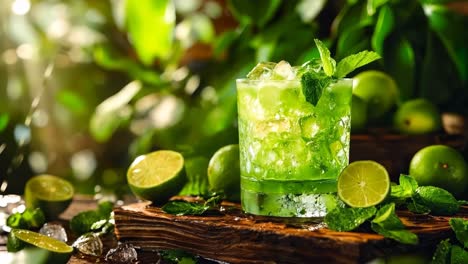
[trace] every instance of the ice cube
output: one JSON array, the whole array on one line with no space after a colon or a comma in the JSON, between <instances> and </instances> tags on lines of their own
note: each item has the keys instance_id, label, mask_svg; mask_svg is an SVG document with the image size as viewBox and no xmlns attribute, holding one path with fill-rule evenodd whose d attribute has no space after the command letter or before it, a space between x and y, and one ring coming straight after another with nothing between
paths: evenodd
<instances>
[{"instance_id":1,"label":"ice cube","mask_svg":"<svg viewBox=\"0 0 468 264\"><path fill-rule=\"evenodd\" d=\"M247 74L247 78L253 80L267 80L271 78L271 76L272 72L276 65L276 63L270 62L260 62Z\"/></svg>"},{"instance_id":2,"label":"ice cube","mask_svg":"<svg viewBox=\"0 0 468 264\"><path fill-rule=\"evenodd\" d=\"M115 248L109 250L106 255L105 260L111 263L123 263L121 264L129 263L133 263L137 262L138 256L137 257L137 252L133 245L126 243L119 243L119 245Z\"/></svg>"},{"instance_id":3,"label":"ice cube","mask_svg":"<svg viewBox=\"0 0 468 264\"><path fill-rule=\"evenodd\" d=\"M294 80L295 78L296 77L294 72L293 69L289 63L283 60L276 64L276 65L273 70L272 79L287 80Z\"/></svg>"},{"instance_id":4,"label":"ice cube","mask_svg":"<svg viewBox=\"0 0 468 264\"><path fill-rule=\"evenodd\" d=\"M103 244L98 234L92 233L86 233L78 238L73 244L72 246L82 253L87 255L96 256L101 256L103 252Z\"/></svg>"},{"instance_id":5,"label":"ice cube","mask_svg":"<svg viewBox=\"0 0 468 264\"><path fill-rule=\"evenodd\" d=\"M52 223L45 223L41 228L39 231L39 233L56 239L65 242L69 241L68 240L67 234L65 230L61 225Z\"/></svg>"}]
</instances>

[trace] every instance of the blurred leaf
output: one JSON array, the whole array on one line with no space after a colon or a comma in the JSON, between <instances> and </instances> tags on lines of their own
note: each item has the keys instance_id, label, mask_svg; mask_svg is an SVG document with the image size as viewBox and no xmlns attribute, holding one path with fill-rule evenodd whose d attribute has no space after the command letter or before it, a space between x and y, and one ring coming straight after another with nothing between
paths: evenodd
<instances>
[{"instance_id":1,"label":"blurred leaf","mask_svg":"<svg viewBox=\"0 0 468 264\"><path fill-rule=\"evenodd\" d=\"M418 1L424 4L439 4L441 5L453 2L461 2L464 0L420 0Z\"/></svg>"},{"instance_id":2,"label":"blurred leaf","mask_svg":"<svg viewBox=\"0 0 468 264\"><path fill-rule=\"evenodd\" d=\"M175 10L171 0L160 0L156 1L150 0L126 0L126 24L129 35L139 57L142 62L147 65L151 65L156 58L167 59L170 55L172 50L173 34L175 19Z\"/></svg>"},{"instance_id":3,"label":"blurred leaf","mask_svg":"<svg viewBox=\"0 0 468 264\"><path fill-rule=\"evenodd\" d=\"M370 16L374 15L377 11L378 8L383 5L390 1L388 0L367 0L367 12L369 16Z\"/></svg>"},{"instance_id":4,"label":"blurred leaf","mask_svg":"<svg viewBox=\"0 0 468 264\"><path fill-rule=\"evenodd\" d=\"M373 18L367 14L365 2L362 1L354 5L350 4L343 7L333 22L332 29L334 35L340 36L344 34L348 31L358 27L362 27L363 24L367 26L373 24Z\"/></svg>"},{"instance_id":5,"label":"blurred leaf","mask_svg":"<svg viewBox=\"0 0 468 264\"><path fill-rule=\"evenodd\" d=\"M131 114L131 110L128 105L135 95L140 91L142 87L141 83L137 81L132 81L116 94L108 98L98 105L90 121L90 133L97 141L102 142L110 138L112 135L121 124L128 120Z\"/></svg>"},{"instance_id":6,"label":"blurred leaf","mask_svg":"<svg viewBox=\"0 0 468 264\"><path fill-rule=\"evenodd\" d=\"M366 24L359 24L346 30L339 38L337 43L336 54L336 58L340 59L352 54L360 52L360 51L370 49L371 43L370 39L371 25L370 23Z\"/></svg>"},{"instance_id":7,"label":"blurred leaf","mask_svg":"<svg viewBox=\"0 0 468 264\"><path fill-rule=\"evenodd\" d=\"M87 112L88 107L84 98L83 98L78 94L74 92L68 90L62 89L57 94L57 101L64 106L69 110L74 113L78 115L81 115Z\"/></svg>"},{"instance_id":8,"label":"blurred leaf","mask_svg":"<svg viewBox=\"0 0 468 264\"><path fill-rule=\"evenodd\" d=\"M401 37L390 41L385 47L385 54L384 65L386 70L395 80L399 88L400 94L400 98L402 101L406 101L414 96L415 88L415 76L416 72L415 57L414 51L410 42L406 39Z\"/></svg>"},{"instance_id":9,"label":"blurred leaf","mask_svg":"<svg viewBox=\"0 0 468 264\"><path fill-rule=\"evenodd\" d=\"M261 0L257 1L243 0L228 0L228 6L236 19L243 25L248 25L253 24L262 27L271 19L278 9L282 1L280 0Z\"/></svg>"},{"instance_id":10,"label":"blurred leaf","mask_svg":"<svg viewBox=\"0 0 468 264\"><path fill-rule=\"evenodd\" d=\"M455 91L461 87L461 81L457 73L456 67L447 52L442 43L435 33L429 32L427 42L426 53L424 58L419 86L419 96L427 98L436 104L441 104L448 103L452 96L454 96Z\"/></svg>"},{"instance_id":11,"label":"blurred leaf","mask_svg":"<svg viewBox=\"0 0 468 264\"><path fill-rule=\"evenodd\" d=\"M457 68L462 80L467 81L468 79L468 49L466 45L468 42L468 38L467 34L459 34L468 28L468 18L455 13L444 6L425 5L424 8L425 14L427 15L430 27L438 34L453 61L456 63Z\"/></svg>"},{"instance_id":12,"label":"blurred leaf","mask_svg":"<svg viewBox=\"0 0 468 264\"><path fill-rule=\"evenodd\" d=\"M327 0L302 0L296 5L296 10L304 23L309 23L317 17L317 16L326 4Z\"/></svg>"},{"instance_id":13,"label":"blurred leaf","mask_svg":"<svg viewBox=\"0 0 468 264\"><path fill-rule=\"evenodd\" d=\"M8 113L1 113L0 116L0 132L2 132L7 126L9 122L9 117Z\"/></svg>"},{"instance_id":14,"label":"blurred leaf","mask_svg":"<svg viewBox=\"0 0 468 264\"><path fill-rule=\"evenodd\" d=\"M163 82L160 77L160 73L159 73L153 69L148 69L136 62L129 59L118 52L109 44L101 44L95 46L93 50L93 54L95 62L102 67L106 69L124 72L134 79L139 80L151 84L155 86L161 85Z\"/></svg>"},{"instance_id":15,"label":"blurred leaf","mask_svg":"<svg viewBox=\"0 0 468 264\"><path fill-rule=\"evenodd\" d=\"M228 49L231 45L237 38L239 35L239 31L230 30L224 32L218 37L216 39L214 43L214 54L217 56L221 55L221 53Z\"/></svg>"},{"instance_id":16,"label":"blurred leaf","mask_svg":"<svg viewBox=\"0 0 468 264\"><path fill-rule=\"evenodd\" d=\"M387 4L380 9L377 21L374 30L371 41L373 49L379 54L383 55L383 47L386 37L390 34L394 27L394 18L392 10Z\"/></svg>"}]
</instances>

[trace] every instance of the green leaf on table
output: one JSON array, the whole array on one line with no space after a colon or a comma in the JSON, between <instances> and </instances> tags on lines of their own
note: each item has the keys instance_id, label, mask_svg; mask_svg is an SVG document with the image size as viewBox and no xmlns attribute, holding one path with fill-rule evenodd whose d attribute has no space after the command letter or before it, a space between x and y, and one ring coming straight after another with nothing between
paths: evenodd
<instances>
[{"instance_id":1,"label":"green leaf on table","mask_svg":"<svg viewBox=\"0 0 468 264\"><path fill-rule=\"evenodd\" d=\"M176 200L172 201L170 201L164 205L161 209L165 212L171 214L180 216L181 215L201 215L207 211L210 207L210 206L203 204L191 202Z\"/></svg>"},{"instance_id":2,"label":"green leaf on table","mask_svg":"<svg viewBox=\"0 0 468 264\"><path fill-rule=\"evenodd\" d=\"M313 72L314 71L310 71L305 73L301 77L301 81L302 91L305 97L306 101L310 103L315 106L316 106L324 90L333 80L332 78L322 74Z\"/></svg>"},{"instance_id":3,"label":"green leaf on table","mask_svg":"<svg viewBox=\"0 0 468 264\"><path fill-rule=\"evenodd\" d=\"M451 249L450 260L450 264L464 264L468 263L468 252L459 246L457 245L453 245Z\"/></svg>"},{"instance_id":4,"label":"green leaf on table","mask_svg":"<svg viewBox=\"0 0 468 264\"><path fill-rule=\"evenodd\" d=\"M419 214L429 214L431 211L431 209L424 205L420 204L417 202L416 202L414 198L411 198L407 203L406 205L409 211Z\"/></svg>"},{"instance_id":5,"label":"green leaf on table","mask_svg":"<svg viewBox=\"0 0 468 264\"><path fill-rule=\"evenodd\" d=\"M385 40L392 31L394 27L395 21L394 15L392 10L389 5L385 5L380 9L378 17L371 40L372 47L378 54L383 54Z\"/></svg>"},{"instance_id":6,"label":"green leaf on table","mask_svg":"<svg viewBox=\"0 0 468 264\"><path fill-rule=\"evenodd\" d=\"M401 174L399 180L399 185L395 185L391 187L391 196L395 198L408 198L412 197L418 186L418 184L416 180L412 177L408 175Z\"/></svg>"},{"instance_id":7,"label":"green leaf on table","mask_svg":"<svg viewBox=\"0 0 468 264\"><path fill-rule=\"evenodd\" d=\"M22 217L28 226L28 228L39 229L46 221L45 216L43 212L40 208L33 209L29 208L25 208L27 209L22 213Z\"/></svg>"},{"instance_id":8,"label":"green leaf on table","mask_svg":"<svg viewBox=\"0 0 468 264\"><path fill-rule=\"evenodd\" d=\"M196 261L196 257L193 255L185 251L176 249L172 249L174 250L163 250L159 252L160 255L163 260L169 261L169 263L188 264L193 264L197 263Z\"/></svg>"},{"instance_id":9,"label":"green leaf on table","mask_svg":"<svg viewBox=\"0 0 468 264\"><path fill-rule=\"evenodd\" d=\"M258 26L262 27L268 22L269 22L278 9L282 1L280 0L261 1L239 0L228 0L228 6L234 17L243 25L247 25L254 24Z\"/></svg>"},{"instance_id":10,"label":"green leaf on table","mask_svg":"<svg viewBox=\"0 0 468 264\"><path fill-rule=\"evenodd\" d=\"M410 244L415 245L419 243L417 235L405 229L405 227L401 221L395 213L395 203L390 203L385 205L378 210L374 219L372 220L371 225L371 229L385 237L393 239L401 243L406 244Z\"/></svg>"},{"instance_id":11,"label":"green leaf on table","mask_svg":"<svg viewBox=\"0 0 468 264\"><path fill-rule=\"evenodd\" d=\"M328 213L325 217L325 222L330 229L338 231L350 231L355 229L365 222L368 219L375 215L377 210L375 207L361 208L353 208L347 207L343 208L337 207Z\"/></svg>"},{"instance_id":12,"label":"green leaf on table","mask_svg":"<svg viewBox=\"0 0 468 264\"><path fill-rule=\"evenodd\" d=\"M69 224L70 228L75 234L80 235L92 231L92 228L95 223L100 221L103 220L107 220L109 216L104 216L101 214L96 210L87 210L89 211L84 211L79 213L76 215L71 219Z\"/></svg>"},{"instance_id":13,"label":"green leaf on table","mask_svg":"<svg viewBox=\"0 0 468 264\"><path fill-rule=\"evenodd\" d=\"M456 236L458 240L464 247L464 248L468 248L468 220L466 220L462 218L451 218L449 221L450 225L455 233Z\"/></svg>"},{"instance_id":14,"label":"green leaf on table","mask_svg":"<svg viewBox=\"0 0 468 264\"><path fill-rule=\"evenodd\" d=\"M180 192L179 195L195 195L195 196L207 194L209 190L209 186L207 174L207 170L209 161L206 157L200 156L195 157L186 159L185 163L185 167L187 178L187 182Z\"/></svg>"},{"instance_id":15,"label":"green leaf on table","mask_svg":"<svg viewBox=\"0 0 468 264\"><path fill-rule=\"evenodd\" d=\"M338 63L335 74L336 77L339 78L345 77L347 74L355 70L356 69L365 65L381 58L379 54L375 52L371 51L361 51L359 53L347 56L340 61Z\"/></svg>"},{"instance_id":16,"label":"green leaf on table","mask_svg":"<svg viewBox=\"0 0 468 264\"><path fill-rule=\"evenodd\" d=\"M326 75L330 77L334 75L336 68L336 63L334 59L331 56L330 50L318 39L314 39L314 41L319 51L320 57L322 62L322 66L324 71Z\"/></svg>"},{"instance_id":17,"label":"green leaf on table","mask_svg":"<svg viewBox=\"0 0 468 264\"><path fill-rule=\"evenodd\" d=\"M460 206L458 202L451 193L441 188L436 187L432 186L421 186L417 188L415 193L413 197L416 203L420 204L429 208L432 214L437 215L452 215L458 212Z\"/></svg>"},{"instance_id":18,"label":"green leaf on table","mask_svg":"<svg viewBox=\"0 0 468 264\"><path fill-rule=\"evenodd\" d=\"M449 264L450 262L450 253L452 246L451 242L450 244L450 239L446 239L439 242L432 258L431 264Z\"/></svg>"},{"instance_id":19,"label":"green leaf on table","mask_svg":"<svg viewBox=\"0 0 468 264\"><path fill-rule=\"evenodd\" d=\"M125 7L125 15L126 27L132 43L140 60L146 65L151 65L156 58L166 59L171 55L173 39L173 34L175 22L175 9L171 0L160 0L156 1L150 0L127 0Z\"/></svg>"}]
</instances>

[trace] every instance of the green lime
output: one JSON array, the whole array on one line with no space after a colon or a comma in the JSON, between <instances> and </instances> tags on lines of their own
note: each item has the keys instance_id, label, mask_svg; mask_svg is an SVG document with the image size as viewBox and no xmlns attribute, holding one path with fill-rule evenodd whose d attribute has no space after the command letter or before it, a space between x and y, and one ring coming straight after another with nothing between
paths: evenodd
<instances>
[{"instance_id":1,"label":"green lime","mask_svg":"<svg viewBox=\"0 0 468 264\"><path fill-rule=\"evenodd\" d=\"M177 194L181 190L184 185L186 180L184 166L184 158L180 153L168 150L161 150L137 157L129 167L127 173L127 178L129 186L133 193L138 197L142 199L151 201L155 203L161 203L166 201L171 197Z\"/></svg>"},{"instance_id":2,"label":"green lime","mask_svg":"<svg viewBox=\"0 0 468 264\"><path fill-rule=\"evenodd\" d=\"M215 191L224 191L227 196L230 200L240 200L240 174L239 151L239 146L236 144L225 146L216 151L212 157L209 162L208 169L208 181L211 189Z\"/></svg>"},{"instance_id":3,"label":"green lime","mask_svg":"<svg viewBox=\"0 0 468 264\"><path fill-rule=\"evenodd\" d=\"M47 220L57 219L60 214L67 209L71 202L74 194L74 189L71 183L66 180L56 176L43 174L33 177L27 181L24 192L26 205L29 208L33 209L37 208L41 208Z\"/></svg>"},{"instance_id":4,"label":"green lime","mask_svg":"<svg viewBox=\"0 0 468 264\"><path fill-rule=\"evenodd\" d=\"M354 132L362 131L365 127L367 122L367 103L363 99L358 96L353 94L352 99L351 121L351 130Z\"/></svg>"},{"instance_id":5,"label":"green lime","mask_svg":"<svg viewBox=\"0 0 468 264\"><path fill-rule=\"evenodd\" d=\"M27 244L34 246L47 252L47 259L43 263L66 263L70 257L73 251L73 247L70 246L63 242L58 240L39 233L28 230L18 229L12 229L11 234L13 236L17 239ZM34 262L37 263L41 263L43 262Z\"/></svg>"},{"instance_id":6,"label":"green lime","mask_svg":"<svg viewBox=\"0 0 468 264\"><path fill-rule=\"evenodd\" d=\"M368 207L381 203L387 196L390 189L390 179L387 170L377 162L368 160L357 161L350 164L344 169L338 178L337 187L339 197L348 205L352 207Z\"/></svg>"},{"instance_id":7,"label":"green lime","mask_svg":"<svg viewBox=\"0 0 468 264\"><path fill-rule=\"evenodd\" d=\"M429 101L425 99L420 98L408 101L404 103L400 106L395 114L394 119L394 125L396 129L402 133L409 134L421 134L433 132L439 130L441 127L441 116L437 108L434 104Z\"/></svg>"},{"instance_id":8,"label":"green lime","mask_svg":"<svg viewBox=\"0 0 468 264\"><path fill-rule=\"evenodd\" d=\"M353 93L367 102L367 108L368 118L372 120L380 118L386 114L396 103L399 95L399 91L395 81L392 77L383 72L372 70L366 71L360 73L354 77Z\"/></svg>"},{"instance_id":9,"label":"green lime","mask_svg":"<svg viewBox=\"0 0 468 264\"><path fill-rule=\"evenodd\" d=\"M459 197L468 189L468 166L460 152L459 152L451 147L443 145L432 145L419 150L413 157L410 163L409 171L410 175L414 177L419 184L423 186L434 186L442 188L452 193L454 196Z\"/></svg>"}]
</instances>

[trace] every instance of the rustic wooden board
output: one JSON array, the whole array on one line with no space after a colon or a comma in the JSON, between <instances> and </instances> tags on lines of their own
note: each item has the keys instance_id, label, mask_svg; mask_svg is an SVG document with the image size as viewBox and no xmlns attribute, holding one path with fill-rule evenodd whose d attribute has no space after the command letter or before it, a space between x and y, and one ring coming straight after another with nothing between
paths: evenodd
<instances>
[{"instance_id":1,"label":"rustic wooden board","mask_svg":"<svg viewBox=\"0 0 468 264\"><path fill-rule=\"evenodd\" d=\"M114 210L116 223L115 234L119 240L129 242L143 250L181 249L206 258L224 261L231 263L313 263L359 263L383 255L414 250L418 248L433 248L436 243L442 239L453 235L448 223L449 217L437 217L426 215L418 215L402 211L398 213L405 225L420 237L420 245L411 247L402 245L371 232L337 232L327 229L323 224L304 219L293 219L262 217L243 214L238 205L228 204L222 204L228 209L221 213L204 216L176 216L164 213L160 208L151 206L147 203L137 203L119 208ZM468 217L468 208L463 208L460 217Z\"/></svg>"}]
</instances>

